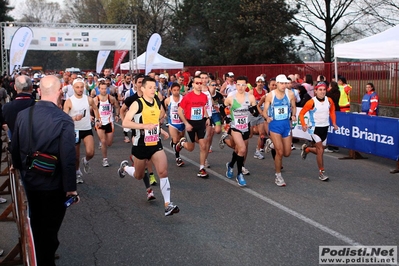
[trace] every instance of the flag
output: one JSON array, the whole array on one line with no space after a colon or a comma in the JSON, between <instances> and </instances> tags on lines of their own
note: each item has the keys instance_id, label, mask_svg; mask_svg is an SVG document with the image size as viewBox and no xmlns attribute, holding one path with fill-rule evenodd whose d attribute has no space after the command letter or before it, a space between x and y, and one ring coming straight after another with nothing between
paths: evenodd
<instances>
[{"instance_id":1,"label":"flag","mask_svg":"<svg viewBox=\"0 0 399 266\"><path fill-rule=\"evenodd\" d=\"M11 41L10 46L10 70L9 68L10 75L12 74L14 70L20 69L22 66L28 49L30 44L33 37L33 33L31 29L28 27L20 27L14 34Z\"/></svg>"},{"instance_id":2,"label":"flag","mask_svg":"<svg viewBox=\"0 0 399 266\"><path fill-rule=\"evenodd\" d=\"M115 74L119 71L120 63L121 65L122 61L127 54L128 52L128 50L116 50L114 56L114 60L113 69Z\"/></svg>"},{"instance_id":3,"label":"flag","mask_svg":"<svg viewBox=\"0 0 399 266\"><path fill-rule=\"evenodd\" d=\"M147 75L152 69L153 64L156 56L158 52L162 42L161 36L159 34L155 33L150 37L148 44L147 44L145 68L145 74Z\"/></svg>"},{"instance_id":4,"label":"flag","mask_svg":"<svg viewBox=\"0 0 399 266\"><path fill-rule=\"evenodd\" d=\"M110 51L99 51L97 58L96 72L99 73L100 73L109 55Z\"/></svg>"}]
</instances>

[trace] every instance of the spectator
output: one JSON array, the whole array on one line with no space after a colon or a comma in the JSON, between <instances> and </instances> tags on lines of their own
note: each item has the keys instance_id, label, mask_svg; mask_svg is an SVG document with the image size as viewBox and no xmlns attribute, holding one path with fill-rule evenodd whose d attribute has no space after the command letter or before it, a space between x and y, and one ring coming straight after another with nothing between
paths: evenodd
<instances>
[{"instance_id":1,"label":"spectator","mask_svg":"<svg viewBox=\"0 0 399 266\"><path fill-rule=\"evenodd\" d=\"M310 74L306 74L304 78L304 82L302 84L306 89L311 98L314 97L314 92L313 79L311 75Z\"/></svg>"},{"instance_id":2,"label":"spectator","mask_svg":"<svg viewBox=\"0 0 399 266\"><path fill-rule=\"evenodd\" d=\"M68 196L75 196L78 203L79 199L76 190L75 159L75 137L73 120L57 106L59 101L61 84L58 78L54 76L46 76L41 81L40 87L42 100L32 107L21 111L18 115L11 145L11 150L14 168L20 170L22 180L25 188L29 206L29 214L35 247L37 265L54 265L55 253L59 245L58 233L66 211L64 204ZM28 157L32 158L30 150L57 156L57 162L51 177L45 174L28 169Z\"/></svg>"},{"instance_id":3,"label":"spectator","mask_svg":"<svg viewBox=\"0 0 399 266\"><path fill-rule=\"evenodd\" d=\"M366 88L366 94L363 96L361 108L361 112L373 116L377 116L378 114L379 97L375 91L375 88L373 83L367 83Z\"/></svg>"},{"instance_id":4,"label":"spectator","mask_svg":"<svg viewBox=\"0 0 399 266\"><path fill-rule=\"evenodd\" d=\"M340 92L340 97L339 101L340 111L343 112L350 112L350 98L349 93L352 89L352 88L348 83L347 85L347 81L345 77L340 76L339 78L338 76L338 84Z\"/></svg>"},{"instance_id":5,"label":"spectator","mask_svg":"<svg viewBox=\"0 0 399 266\"><path fill-rule=\"evenodd\" d=\"M303 107L307 101L311 99L310 95L307 92L306 88L304 86L300 85L299 87L298 85L299 95L301 100L299 101L301 102L296 103L296 106L299 107Z\"/></svg>"}]
</instances>

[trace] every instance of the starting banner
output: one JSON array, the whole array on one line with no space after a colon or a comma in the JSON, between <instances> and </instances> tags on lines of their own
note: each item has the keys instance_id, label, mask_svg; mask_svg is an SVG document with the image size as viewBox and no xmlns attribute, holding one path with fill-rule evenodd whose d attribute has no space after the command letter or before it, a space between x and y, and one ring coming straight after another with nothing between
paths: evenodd
<instances>
[{"instance_id":1,"label":"starting banner","mask_svg":"<svg viewBox=\"0 0 399 266\"><path fill-rule=\"evenodd\" d=\"M330 145L342 147L360 152L367 153L390 159L397 160L399 159L399 119L395 118L371 116L357 113L352 113L336 112L337 124L339 128L335 132L332 125L329 128L327 142ZM310 136L307 132L303 132L299 119L299 113L302 108L297 108L297 121L293 122L293 136L299 138L311 140ZM307 121L307 114L305 114L305 121Z\"/></svg>"}]
</instances>

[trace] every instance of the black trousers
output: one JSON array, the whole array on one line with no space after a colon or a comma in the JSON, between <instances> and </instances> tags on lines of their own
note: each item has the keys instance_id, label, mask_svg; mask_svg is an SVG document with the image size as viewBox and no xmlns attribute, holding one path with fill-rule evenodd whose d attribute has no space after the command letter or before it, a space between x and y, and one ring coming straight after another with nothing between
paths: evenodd
<instances>
[{"instance_id":1,"label":"black trousers","mask_svg":"<svg viewBox=\"0 0 399 266\"><path fill-rule=\"evenodd\" d=\"M37 263L38 266L55 266L54 257L59 244L58 237L58 232L62 223L65 214L66 208L63 206L66 199L66 193L61 190L51 191L31 191L26 191L28 200L31 226L34 240Z\"/></svg>"}]
</instances>

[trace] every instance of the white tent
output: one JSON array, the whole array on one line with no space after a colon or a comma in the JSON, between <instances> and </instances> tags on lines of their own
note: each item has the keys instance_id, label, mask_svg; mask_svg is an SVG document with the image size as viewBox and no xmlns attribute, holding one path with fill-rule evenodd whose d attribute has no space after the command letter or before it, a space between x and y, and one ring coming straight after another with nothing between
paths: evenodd
<instances>
[{"instance_id":1,"label":"white tent","mask_svg":"<svg viewBox=\"0 0 399 266\"><path fill-rule=\"evenodd\" d=\"M155 69L182 69L184 66L183 62L175 61L167 58L159 54L157 54L154 61L152 68ZM145 68L146 52L145 52L138 57L137 58L137 69L144 70ZM129 70L129 62L121 63L120 68L122 70ZM131 64L130 69L132 70L136 70L136 61L134 60L132 61L134 62L130 61Z\"/></svg>"},{"instance_id":2,"label":"white tent","mask_svg":"<svg viewBox=\"0 0 399 266\"><path fill-rule=\"evenodd\" d=\"M335 74L337 79L337 58L364 59L382 60L393 59L399 59L399 25L377 34L356 41L340 44L334 45L335 69Z\"/></svg>"},{"instance_id":3,"label":"white tent","mask_svg":"<svg viewBox=\"0 0 399 266\"><path fill-rule=\"evenodd\" d=\"M369 37L348 43L338 44L334 46L334 57L337 58L365 59L392 59L399 58L399 25L385 31Z\"/></svg>"}]
</instances>

